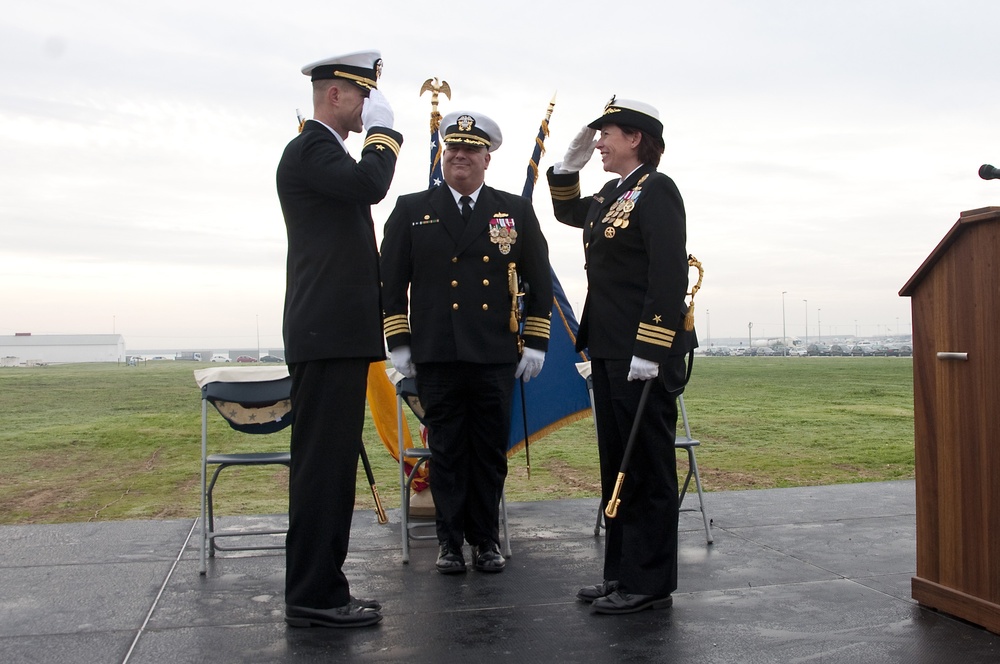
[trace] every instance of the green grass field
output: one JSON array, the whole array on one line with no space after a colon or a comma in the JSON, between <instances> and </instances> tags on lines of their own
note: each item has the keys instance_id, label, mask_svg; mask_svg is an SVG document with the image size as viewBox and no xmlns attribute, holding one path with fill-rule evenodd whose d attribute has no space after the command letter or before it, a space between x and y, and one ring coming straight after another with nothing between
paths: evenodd
<instances>
[{"instance_id":1,"label":"green grass field","mask_svg":"<svg viewBox=\"0 0 1000 664\"><path fill-rule=\"evenodd\" d=\"M95 364L0 369L0 402L6 421L0 432L0 524L19 524L104 520L195 517L199 511L200 395L191 371L207 365L181 362L152 362L135 367ZM912 360L906 358L698 358L685 398L694 436L703 442L697 453L704 488L711 491L798 486L913 478ZM533 443L530 448L531 472L529 478L523 451L511 459L506 498L517 501L596 496L600 492L593 421L588 417ZM220 515L286 512L287 470L264 467L226 470L215 493ZM363 437L385 507L398 507L398 468L369 421ZM238 435L217 416L210 418L210 439L217 443L216 451L261 451L288 448L288 430L267 436ZM358 509L374 505L363 472L359 472Z\"/></svg>"}]
</instances>

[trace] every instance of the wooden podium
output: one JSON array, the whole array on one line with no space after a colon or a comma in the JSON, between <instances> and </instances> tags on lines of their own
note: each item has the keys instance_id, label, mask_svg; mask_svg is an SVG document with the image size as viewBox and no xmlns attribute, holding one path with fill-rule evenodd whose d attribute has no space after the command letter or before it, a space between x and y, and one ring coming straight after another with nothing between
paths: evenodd
<instances>
[{"instance_id":1,"label":"wooden podium","mask_svg":"<svg viewBox=\"0 0 1000 664\"><path fill-rule=\"evenodd\" d=\"M910 298L913 324L917 571L912 580L912 597L920 603L1000 633L1000 206L962 212L959 219L899 293Z\"/></svg>"}]
</instances>

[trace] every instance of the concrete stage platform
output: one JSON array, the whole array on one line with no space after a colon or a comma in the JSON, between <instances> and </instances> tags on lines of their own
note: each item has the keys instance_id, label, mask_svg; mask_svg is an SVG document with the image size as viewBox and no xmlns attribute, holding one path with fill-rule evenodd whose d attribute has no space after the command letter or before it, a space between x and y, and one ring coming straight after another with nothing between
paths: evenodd
<instances>
[{"instance_id":1,"label":"concrete stage platform","mask_svg":"<svg viewBox=\"0 0 1000 664\"><path fill-rule=\"evenodd\" d=\"M358 510L347 568L355 595L380 599L385 619L377 626L358 629L292 629L283 623L283 551L220 555L210 562L207 577L198 575L198 541L192 520L81 523L50 526L0 527L0 662L90 663L259 662L553 662L840 663L1000 662L1000 637L972 625L919 607L910 597L910 578L915 572L914 484L897 482L705 494L708 510L714 521L715 544L707 547L699 514L681 514L679 587L673 608L614 617L593 614L573 597L579 587L600 581L603 538L593 537L597 499L509 504L513 555L504 574L442 576L434 571L435 543L414 542L408 566L401 563L398 511L390 511L390 524L378 526L371 510ZM278 517L239 518L238 523L281 521Z\"/></svg>"}]
</instances>

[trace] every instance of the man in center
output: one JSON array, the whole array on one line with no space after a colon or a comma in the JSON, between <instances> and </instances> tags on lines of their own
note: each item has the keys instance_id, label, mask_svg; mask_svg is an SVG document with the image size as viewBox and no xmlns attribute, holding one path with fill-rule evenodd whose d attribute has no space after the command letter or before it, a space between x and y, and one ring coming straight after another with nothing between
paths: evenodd
<instances>
[{"instance_id":1,"label":"man in center","mask_svg":"<svg viewBox=\"0 0 1000 664\"><path fill-rule=\"evenodd\" d=\"M415 377L433 458L431 490L434 496L439 553L435 568L444 575L466 571L463 540L471 544L472 565L480 572L501 572L506 564L499 548L499 504L506 476L512 393L515 379L530 380L540 372L548 345L552 300L552 285L547 246L530 200L485 186L485 173L502 137L499 127L487 116L474 112L455 112L444 117L441 124L444 153L442 163L445 185L400 197L385 226L381 254L385 335L394 367L408 377ZM508 285L512 271L522 280L523 313L519 314Z\"/></svg>"}]
</instances>

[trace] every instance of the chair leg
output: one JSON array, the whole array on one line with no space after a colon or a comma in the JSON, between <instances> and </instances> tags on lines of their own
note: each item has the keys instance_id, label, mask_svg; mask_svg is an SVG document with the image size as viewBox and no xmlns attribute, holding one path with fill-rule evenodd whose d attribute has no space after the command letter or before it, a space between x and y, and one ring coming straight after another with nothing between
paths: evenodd
<instances>
[{"instance_id":1,"label":"chair leg","mask_svg":"<svg viewBox=\"0 0 1000 664\"><path fill-rule=\"evenodd\" d=\"M214 558L217 547L213 536L214 532L214 506L213 495L214 487L222 470L231 464L219 464L216 468L205 492L206 503L207 507L207 531L206 538L208 547L208 556Z\"/></svg>"},{"instance_id":2,"label":"chair leg","mask_svg":"<svg viewBox=\"0 0 1000 664\"><path fill-rule=\"evenodd\" d=\"M504 549L503 554L505 558L513 557L510 544L510 538L508 528L508 521L505 498L505 492L502 491L501 495L500 504L501 508L500 512L501 524L503 533L504 545Z\"/></svg>"},{"instance_id":3,"label":"chair leg","mask_svg":"<svg viewBox=\"0 0 1000 664\"><path fill-rule=\"evenodd\" d=\"M703 494L700 478L693 448L689 448L689 452L690 474L694 475L696 489L698 494L700 511L702 515L706 538L706 543L710 545L713 544L714 540L711 529L711 521L705 509Z\"/></svg>"},{"instance_id":4,"label":"chair leg","mask_svg":"<svg viewBox=\"0 0 1000 664\"><path fill-rule=\"evenodd\" d=\"M415 463L411 466L409 473L405 473L405 449L400 452L401 457L400 468L401 508L401 541L404 565L409 563L409 539L426 540L437 539L437 535L410 535L410 529L435 526L435 522L414 524L410 522L410 494L413 480L417 477L420 466L427 461L428 457L417 458Z\"/></svg>"},{"instance_id":5,"label":"chair leg","mask_svg":"<svg viewBox=\"0 0 1000 664\"><path fill-rule=\"evenodd\" d=\"M206 462L207 454L207 425L208 401L203 396L202 400L201 445L201 469L200 478L201 490L200 503L201 537L199 552L199 574L203 576L207 574L207 552L208 532L206 518L206 492L207 466Z\"/></svg>"},{"instance_id":6,"label":"chair leg","mask_svg":"<svg viewBox=\"0 0 1000 664\"><path fill-rule=\"evenodd\" d=\"M398 442L401 508L401 539L402 561L405 564L409 564L409 484L406 477L403 450L402 434L400 433ZM398 431L401 431L401 411L402 401L399 397L398 426Z\"/></svg>"}]
</instances>

